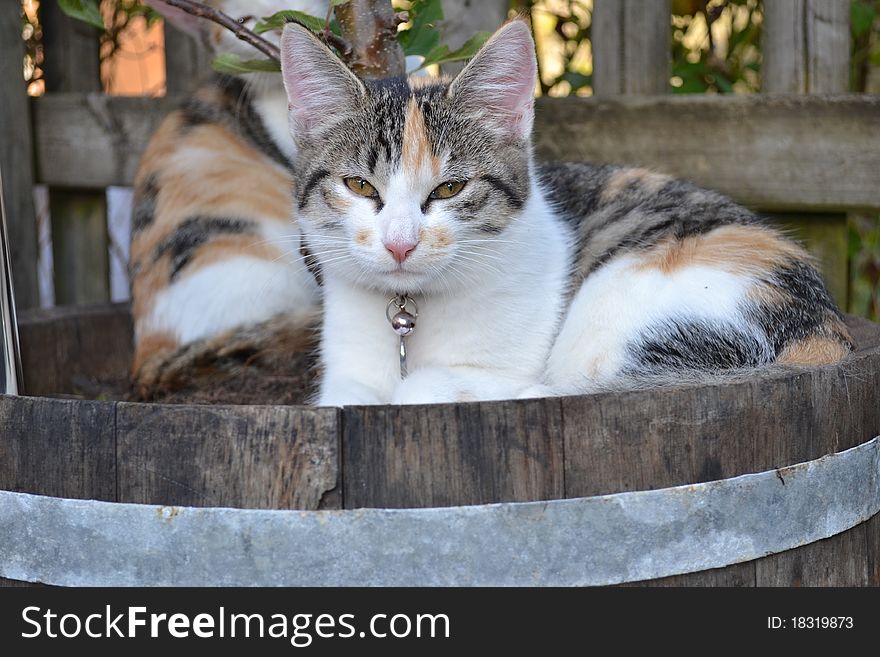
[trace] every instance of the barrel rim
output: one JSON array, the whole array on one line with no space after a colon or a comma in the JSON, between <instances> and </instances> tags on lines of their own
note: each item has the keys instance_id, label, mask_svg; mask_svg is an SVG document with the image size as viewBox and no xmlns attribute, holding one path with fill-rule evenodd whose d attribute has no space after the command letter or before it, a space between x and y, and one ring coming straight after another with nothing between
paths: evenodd
<instances>
[{"instance_id":1,"label":"barrel rim","mask_svg":"<svg viewBox=\"0 0 880 657\"><path fill-rule=\"evenodd\" d=\"M0 576L23 581L73 586L243 586L247 585L322 586L571 586L621 584L723 567L764 557L837 535L880 513L880 440L880 435L856 447L792 466L710 482L661 489L546 501L413 509L366 509L331 511L256 510L215 507L172 507L61 498L0 490Z\"/></svg>"}]
</instances>

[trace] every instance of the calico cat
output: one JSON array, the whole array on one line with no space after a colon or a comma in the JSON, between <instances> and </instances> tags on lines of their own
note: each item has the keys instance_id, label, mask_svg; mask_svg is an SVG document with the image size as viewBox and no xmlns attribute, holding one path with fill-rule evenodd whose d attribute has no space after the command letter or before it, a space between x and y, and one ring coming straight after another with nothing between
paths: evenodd
<instances>
[{"instance_id":1,"label":"calico cat","mask_svg":"<svg viewBox=\"0 0 880 657\"><path fill-rule=\"evenodd\" d=\"M399 79L360 82L324 45L300 25L286 25L282 39L282 68L297 156L294 166L296 212L319 261L324 284L321 360L323 375L317 402L323 405L446 402L569 394L702 377L774 364L822 364L843 359L853 346L846 328L807 252L722 195L645 170L583 164L536 165L530 149L536 69L533 39L525 22L515 20L500 29L454 80L430 82ZM419 308L415 329L406 339L408 376L403 377L398 359L399 338L387 319L407 294Z\"/></svg>"},{"instance_id":2,"label":"calico cat","mask_svg":"<svg viewBox=\"0 0 880 657\"><path fill-rule=\"evenodd\" d=\"M139 397L150 397L154 391L191 374L194 365L236 353L252 357L256 353L287 351L308 339L303 334L314 322L320 290L304 263L290 193L293 182L290 166L296 150L288 128L286 96L276 73L235 77L218 75L162 123L145 152L135 179L130 267L135 340L132 375ZM216 24L201 20L157 0L147 0L169 20L203 40L210 48L252 59L262 55ZM248 25L279 10L293 8L324 16L330 0L215 0L210 3Z\"/></svg>"}]
</instances>

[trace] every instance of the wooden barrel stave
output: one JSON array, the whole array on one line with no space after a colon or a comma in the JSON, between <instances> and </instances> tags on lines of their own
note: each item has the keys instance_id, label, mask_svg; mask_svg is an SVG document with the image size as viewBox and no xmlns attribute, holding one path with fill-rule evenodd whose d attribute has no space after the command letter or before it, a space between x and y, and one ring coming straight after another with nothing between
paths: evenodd
<instances>
[{"instance_id":1,"label":"wooden barrel stave","mask_svg":"<svg viewBox=\"0 0 880 657\"><path fill-rule=\"evenodd\" d=\"M307 508L410 507L550 499L649 489L724 478L809 460L864 442L880 432L880 327L862 320L850 321L859 352L843 364L804 371L762 374L743 382L704 388L691 387L556 399L401 408L308 409L304 407L174 406L34 398L1 398L0 488L60 496L162 504L225 505L255 508ZM130 321L124 306L44 312L21 318L26 383L36 394L69 393L74 376L119 376L130 359ZM649 585L880 585L880 520L876 517L834 537L745 564L651 581Z\"/></svg>"}]
</instances>

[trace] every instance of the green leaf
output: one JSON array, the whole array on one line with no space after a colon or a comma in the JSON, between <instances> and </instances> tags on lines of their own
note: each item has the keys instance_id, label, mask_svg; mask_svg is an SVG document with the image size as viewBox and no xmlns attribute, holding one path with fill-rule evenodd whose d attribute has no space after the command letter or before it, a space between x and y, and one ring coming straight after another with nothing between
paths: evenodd
<instances>
[{"instance_id":1,"label":"green leaf","mask_svg":"<svg viewBox=\"0 0 880 657\"><path fill-rule=\"evenodd\" d=\"M873 24L876 14L876 9L870 4L858 0L854 0L851 5L850 13L851 15L851 28L853 36L858 37L864 34L870 30Z\"/></svg>"},{"instance_id":2,"label":"green leaf","mask_svg":"<svg viewBox=\"0 0 880 657\"><path fill-rule=\"evenodd\" d=\"M347 3L350 0L331 0L331 6L336 7Z\"/></svg>"},{"instance_id":3,"label":"green leaf","mask_svg":"<svg viewBox=\"0 0 880 657\"><path fill-rule=\"evenodd\" d=\"M412 29L400 32L398 36L400 44L403 49L405 55L421 55L426 56L440 46L440 35L438 30L428 27L417 31Z\"/></svg>"},{"instance_id":4,"label":"green leaf","mask_svg":"<svg viewBox=\"0 0 880 657\"><path fill-rule=\"evenodd\" d=\"M325 24L325 19L312 16L303 12L295 10L283 10L264 18L256 24L253 30L256 34L261 34L273 30L282 29L286 23L293 21L300 23L313 32L319 32L323 31Z\"/></svg>"},{"instance_id":5,"label":"green leaf","mask_svg":"<svg viewBox=\"0 0 880 657\"><path fill-rule=\"evenodd\" d=\"M419 55L426 56L440 46L440 34L435 24L444 18L441 0L415 0L409 10L410 20L410 28L398 33L398 38L405 55Z\"/></svg>"},{"instance_id":6,"label":"green leaf","mask_svg":"<svg viewBox=\"0 0 880 657\"><path fill-rule=\"evenodd\" d=\"M243 60L237 55L229 53L219 54L213 61L212 64L213 69L219 72L236 75L238 74L256 72L280 72L280 67L279 63L273 60Z\"/></svg>"},{"instance_id":7,"label":"green leaf","mask_svg":"<svg viewBox=\"0 0 880 657\"><path fill-rule=\"evenodd\" d=\"M450 52L447 45L443 45L439 46L425 56L425 60L422 64L421 68L434 64L440 64L471 59L479 50L492 33L483 31L475 34L458 49L454 51Z\"/></svg>"},{"instance_id":8,"label":"green leaf","mask_svg":"<svg viewBox=\"0 0 880 657\"><path fill-rule=\"evenodd\" d=\"M575 91L581 88L592 84L592 75L585 75L571 71L567 71L560 77L571 85L571 90Z\"/></svg>"},{"instance_id":9,"label":"green leaf","mask_svg":"<svg viewBox=\"0 0 880 657\"><path fill-rule=\"evenodd\" d=\"M58 0L58 4L64 13L72 17L90 24L102 30L106 29L103 20L98 4L97 0Z\"/></svg>"}]
</instances>

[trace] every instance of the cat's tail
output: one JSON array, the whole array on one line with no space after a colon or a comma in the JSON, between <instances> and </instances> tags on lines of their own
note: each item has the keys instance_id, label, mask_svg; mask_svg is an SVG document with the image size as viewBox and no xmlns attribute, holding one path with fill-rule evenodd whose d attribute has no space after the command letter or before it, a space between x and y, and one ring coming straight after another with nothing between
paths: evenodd
<instances>
[{"instance_id":1,"label":"cat's tail","mask_svg":"<svg viewBox=\"0 0 880 657\"><path fill-rule=\"evenodd\" d=\"M263 370L273 376L282 373L294 378L309 379L307 371L285 371L308 369L312 353L316 348L320 313L317 304L295 312L278 314L262 322L236 327L222 333L181 345L170 339L140 340L134 358L132 372L132 397L142 401L157 400L168 394L185 389L202 390L245 373L260 374Z\"/></svg>"}]
</instances>

